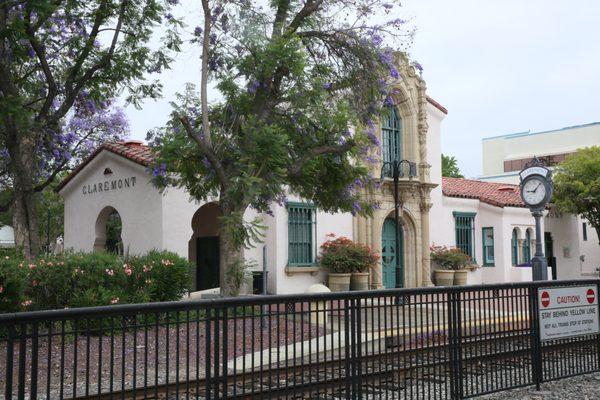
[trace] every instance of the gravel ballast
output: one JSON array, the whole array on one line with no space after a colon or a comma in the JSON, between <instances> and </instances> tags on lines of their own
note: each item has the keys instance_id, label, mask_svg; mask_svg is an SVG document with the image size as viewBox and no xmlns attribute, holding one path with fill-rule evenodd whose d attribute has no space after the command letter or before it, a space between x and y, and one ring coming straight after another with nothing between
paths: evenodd
<instances>
[{"instance_id":1,"label":"gravel ballast","mask_svg":"<svg viewBox=\"0 0 600 400\"><path fill-rule=\"evenodd\" d=\"M600 399L600 373L593 373L570 378L562 379L542 384L539 392L533 387L529 387L505 391L490 395L479 397L479 399L494 400L596 400Z\"/></svg>"}]
</instances>

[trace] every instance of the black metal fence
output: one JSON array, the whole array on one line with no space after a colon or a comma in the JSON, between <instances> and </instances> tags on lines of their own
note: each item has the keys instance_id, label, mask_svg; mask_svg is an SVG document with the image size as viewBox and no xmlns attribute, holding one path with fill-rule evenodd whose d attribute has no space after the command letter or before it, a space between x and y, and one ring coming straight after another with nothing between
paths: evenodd
<instances>
[{"instance_id":1,"label":"black metal fence","mask_svg":"<svg viewBox=\"0 0 600 400\"><path fill-rule=\"evenodd\" d=\"M537 336L538 312L537 289L542 286L599 285L599 280L408 289L288 296L270 296L59 310L0 315L0 391L6 399L116 398L219 399L255 398L358 399L460 399L600 370L600 337L592 335L541 342Z\"/></svg>"}]
</instances>

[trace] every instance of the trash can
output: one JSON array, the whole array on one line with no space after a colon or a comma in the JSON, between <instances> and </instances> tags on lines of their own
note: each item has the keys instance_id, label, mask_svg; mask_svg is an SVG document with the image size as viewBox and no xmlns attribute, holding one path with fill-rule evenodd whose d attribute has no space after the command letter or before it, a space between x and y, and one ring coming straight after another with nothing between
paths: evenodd
<instances>
[{"instance_id":1,"label":"trash can","mask_svg":"<svg viewBox=\"0 0 600 400\"><path fill-rule=\"evenodd\" d=\"M252 271L252 289L253 287L252 293L255 294L262 294L264 293L263 288L263 271Z\"/></svg>"}]
</instances>

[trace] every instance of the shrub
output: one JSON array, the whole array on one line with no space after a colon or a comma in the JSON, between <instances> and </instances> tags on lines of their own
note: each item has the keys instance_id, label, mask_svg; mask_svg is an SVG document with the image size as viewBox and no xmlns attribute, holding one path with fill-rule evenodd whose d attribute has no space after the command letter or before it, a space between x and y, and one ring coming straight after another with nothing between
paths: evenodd
<instances>
[{"instance_id":1,"label":"shrub","mask_svg":"<svg viewBox=\"0 0 600 400\"><path fill-rule=\"evenodd\" d=\"M341 237L335 238L335 234L327 234L332 238L321 245L321 254L319 258L320 265L333 273L342 273L365 272L376 264L379 258L378 254L368 246L354 242L346 237Z\"/></svg>"},{"instance_id":2,"label":"shrub","mask_svg":"<svg viewBox=\"0 0 600 400\"><path fill-rule=\"evenodd\" d=\"M434 245L430 247L431 253L431 259L440 265L441 269L454 270L461 270L471 263L471 258L460 249L459 248L443 246L436 246Z\"/></svg>"},{"instance_id":3,"label":"shrub","mask_svg":"<svg viewBox=\"0 0 600 400\"><path fill-rule=\"evenodd\" d=\"M94 253L72 253L45 256L32 261L27 261L19 257L6 256L0 260L0 312L5 312L105 305L115 304L178 300L188 291L191 283L191 264L174 253L162 251L153 251L146 255L124 259L118 255L100 252Z\"/></svg>"}]
</instances>

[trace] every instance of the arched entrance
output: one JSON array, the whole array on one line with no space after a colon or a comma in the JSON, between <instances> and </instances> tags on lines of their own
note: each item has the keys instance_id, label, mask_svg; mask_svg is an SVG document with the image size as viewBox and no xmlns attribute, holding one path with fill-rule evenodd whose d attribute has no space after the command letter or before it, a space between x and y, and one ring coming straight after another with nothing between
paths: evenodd
<instances>
[{"instance_id":1,"label":"arched entrance","mask_svg":"<svg viewBox=\"0 0 600 400\"><path fill-rule=\"evenodd\" d=\"M192 225L193 233L188 243L189 260L196 265L194 284L195 290L203 290L220 287L220 263L219 236L219 219L221 212L218 203L209 203L204 205L197 210L192 218Z\"/></svg>"},{"instance_id":2,"label":"arched entrance","mask_svg":"<svg viewBox=\"0 0 600 400\"><path fill-rule=\"evenodd\" d=\"M94 243L94 251L104 251L123 255L124 249L121 233L122 235L122 222L121 217L117 210L113 207L107 205L100 213L97 219L95 227L96 237Z\"/></svg>"},{"instance_id":3,"label":"arched entrance","mask_svg":"<svg viewBox=\"0 0 600 400\"><path fill-rule=\"evenodd\" d=\"M396 288L396 222L391 218L386 218L383 225L382 234L382 250L381 254L382 266L382 283L385 288ZM404 276L403 235L402 229L401 228L399 238L400 239L399 246L400 252L399 257L402 276ZM403 287L404 285L402 281L398 287Z\"/></svg>"}]
</instances>

